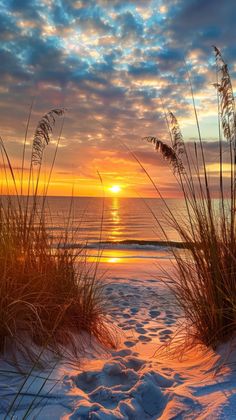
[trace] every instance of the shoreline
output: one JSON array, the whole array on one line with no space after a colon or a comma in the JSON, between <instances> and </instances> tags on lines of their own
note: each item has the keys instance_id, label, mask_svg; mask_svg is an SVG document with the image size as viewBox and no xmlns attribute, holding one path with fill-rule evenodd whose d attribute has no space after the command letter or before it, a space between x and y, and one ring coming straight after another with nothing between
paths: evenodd
<instances>
[{"instance_id":1,"label":"shoreline","mask_svg":"<svg viewBox=\"0 0 236 420\"><path fill-rule=\"evenodd\" d=\"M185 360L181 360L167 352L160 351L160 346L164 346L174 337L181 314L169 292L159 280L149 275L144 276L145 268L141 272L142 260L135 270L122 271L119 265L107 279L104 289L111 321L119 337L119 348L110 352L96 351L96 346L90 349L80 368L70 367L65 362L59 361L55 369L53 370L36 400L36 408L32 410L31 419L35 414L39 420L49 418L58 419L97 419L104 420L127 419L148 420L173 418L178 415L182 419L188 419L191 411L191 418L218 419L234 418L236 413L236 398L231 395L236 389L236 374L226 366L222 369L219 375L214 376L214 368L220 357L217 353L205 352L198 348L186 354ZM16 414L20 418L27 406L32 403L34 393L38 392L42 386L43 377L47 377L48 372L35 372L36 378L30 378L22 395ZM0 406L1 416L21 381L17 375L8 377L8 381L1 385ZM101 269L109 264L103 263Z\"/></svg>"}]
</instances>

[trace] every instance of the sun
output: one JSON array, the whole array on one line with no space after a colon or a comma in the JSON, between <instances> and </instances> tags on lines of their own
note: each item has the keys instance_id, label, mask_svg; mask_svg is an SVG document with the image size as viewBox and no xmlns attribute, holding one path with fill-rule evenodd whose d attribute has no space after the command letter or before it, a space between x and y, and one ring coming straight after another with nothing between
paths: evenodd
<instances>
[{"instance_id":1,"label":"sun","mask_svg":"<svg viewBox=\"0 0 236 420\"><path fill-rule=\"evenodd\" d=\"M115 194L119 193L121 191L121 187L118 185L114 185L108 189L110 190L110 191Z\"/></svg>"}]
</instances>

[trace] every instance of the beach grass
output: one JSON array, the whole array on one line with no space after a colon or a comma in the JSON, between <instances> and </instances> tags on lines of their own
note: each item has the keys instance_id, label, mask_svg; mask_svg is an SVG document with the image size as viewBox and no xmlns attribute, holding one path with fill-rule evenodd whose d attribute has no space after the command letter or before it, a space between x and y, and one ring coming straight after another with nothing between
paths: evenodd
<instances>
[{"instance_id":1,"label":"beach grass","mask_svg":"<svg viewBox=\"0 0 236 420\"><path fill-rule=\"evenodd\" d=\"M12 184L14 188L14 194L5 195L0 197L0 269L1 273L0 292L0 354L5 355L11 346L24 353L26 357L38 362L38 355L43 350L50 350L57 355L62 356L67 352L79 358L81 350L85 344L83 337L85 333L91 337L95 338L103 345L107 347L114 347L114 338L108 326L102 287L97 275L97 267L90 267L86 260L86 256L82 256L81 247L77 249L70 249L67 245L69 238L69 221L71 217L70 211L64 232L60 239L55 242L51 232L47 230L48 215L47 202L47 193L61 135L61 130L57 141L55 152L47 183L44 186L44 193L42 194L39 187L44 150L49 142L57 119L64 118L65 111L61 109L54 109L44 115L37 125L33 140L27 180L23 179L25 170L25 153L30 117L29 115L24 142L20 183L17 177L4 143L1 138L1 147L2 165L5 185ZM27 194L23 194L23 183L28 185ZM41 350L35 354L33 350L34 346Z\"/></svg>"},{"instance_id":2,"label":"beach grass","mask_svg":"<svg viewBox=\"0 0 236 420\"><path fill-rule=\"evenodd\" d=\"M218 115L216 119L219 129L217 160L218 169L213 189L207 164L208 159L198 117L190 75L189 80L198 134L198 139L187 145L184 141L177 119L172 112L166 113L166 119L171 141L170 146L157 137L149 137L144 139L155 145L156 150L168 161L172 168L185 201L185 213L181 220L168 206L156 184L155 188L165 205L165 221L171 225L183 242L188 245L186 252L172 248L176 264L175 275L168 279L168 283L185 315L187 325L188 337L192 337L192 343L200 342L214 348L234 337L236 329L236 256L235 207L236 187L236 119L234 98L231 79L227 66L218 48L214 47L216 63L216 81L215 86L217 95ZM229 173L224 174L224 165L225 161L230 168ZM168 241L165 231L161 225L162 232ZM165 273L165 279L169 276Z\"/></svg>"}]
</instances>

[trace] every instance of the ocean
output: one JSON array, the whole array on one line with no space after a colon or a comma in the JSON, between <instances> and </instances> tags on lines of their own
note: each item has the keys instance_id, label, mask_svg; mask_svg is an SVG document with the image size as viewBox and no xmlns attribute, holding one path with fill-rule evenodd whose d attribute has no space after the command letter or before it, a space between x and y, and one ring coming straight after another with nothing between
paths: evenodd
<instances>
[{"instance_id":1,"label":"ocean","mask_svg":"<svg viewBox=\"0 0 236 420\"><path fill-rule=\"evenodd\" d=\"M172 258L168 241L177 242L182 242L174 230L166 221L167 207L174 213L175 217L184 218L185 210L184 201L180 199L166 199L164 203L160 198L121 198L116 196L103 198L89 197L74 197L50 196L46 198L45 211L47 232L51 239L53 247L61 246L70 249L77 250L80 255L85 255L88 261L99 261L101 266L106 266L117 265L116 270L126 272L136 269L136 273L161 261L168 260ZM37 198L39 219L41 217L42 199ZM27 197L22 197L22 203L26 205ZM11 200L17 200L12 195Z\"/></svg>"},{"instance_id":2,"label":"ocean","mask_svg":"<svg viewBox=\"0 0 236 420\"><path fill-rule=\"evenodd\" d=\"M65 230L68 232L67 247L73 249L83 247L90 259L99 257L101 263L115 264L121 266L125 269L132 264L138 267L145 262L145 266L155 263L156 261L170 258L169 248L166 243L166 239L161 228L165 230L169 240L176 242L181 240L165 220L166 206L161 199L155 198L142 199L138 198L129 198L111 197L107 198L81 197L74 197L71 201L70 197L47 197L48 230L55 244L59 242ZM166 203L176 216L184 214L184 201L177 199L167 199Z\"/></svg>"},{"instance_id":3,"label":"ocean","mask_svg":"<svg viewBox=\"0 0 236 420\"><path fill-rule=\"evenodd\" d=\"M97 246L102 242L107 245L112 243L123 242L123 246L131 247L150 246L158 246L156 242L166 241L166 239L161 231L160 225L164 228L169 240L176 241L179 239L173 229L166 223L165 216L167 212L166 206L161 199L151 198L146 199L136 198L126 198L110 197L106 198L86 197L74 197L72 200L68 197L47 197L48 229L60 237L62 231L67 229L71 232L75 230L81 241L86 243L91 246ZM184 212L184 204L183 200L175 199L167 199L166 203L171 210L177 215ZM68 215L70 220L68 226Z\"/></svg>"}]
</instances>

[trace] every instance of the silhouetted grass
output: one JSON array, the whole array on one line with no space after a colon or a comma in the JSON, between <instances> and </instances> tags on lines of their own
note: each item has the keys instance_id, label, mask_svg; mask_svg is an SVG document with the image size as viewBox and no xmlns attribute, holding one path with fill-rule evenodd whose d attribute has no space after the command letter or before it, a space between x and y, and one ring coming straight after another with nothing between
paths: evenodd
<instances>
[{"instance_id":1,"label":"silhouetted grass","mask_svg":"<svg viewBox=\"0 0 236 420\"><path fill-rule=\"evenodd\" d=\"M45 206L46 200L46 195L39 197L39 185L44 149L49 142L57 118L65 115L63 109L53 109L40 120L36 129L33 141L29 172L27 183L28 194L24 196L22 190L27 132L25 138L21 174L20 187L2 138L0 144L6 185L11 181L14 186L14 195L2 196L0 200L0 270L1 274L0 289L0 353L4 353L8 348L12 346L23 352L25 356L35 360L35 355L32 349L35 344L42 349L49 349L58 355L63 355L67 349L78 357L84 345L83 335L85 332L94 337L101 343L109 347L114 346L114 339L107 325L105 306L101 285L96 275L97 270L87 266L86 258L82 257L78 251L68 249L67 245L68 235L67 229L56 248L52 237L48 235ZM45 189L47 192L60 138L59 136L48 181Z\"/></svg>"},{"instance_id":2,"label":"silhouetted grass","mask_svg":"<svg viewBox=\"0 0 236 420\"><path fill-rule=\"evenodd\" d=\"M171 139L171 145L167 145L158 138L149 137L145 139L154 144L156 148L171 164L185 201L186 212L183 222L171 211L157 187L156 189L166 206L166 218L185 244L189 244L187 252L172 249L175 258L177 269L176 276L168 283L184 312L187 320L189 333L194 339L214 348L234 335L236 328L236 234L235 229L236 161L236 119L234 98L230 76L226 65L219 50L215 47L217 81L215 85L217 92L219 114L218 118L219 130L218 153L218 161L219 169L217 177L218 187L218 206L214 200L215 193L211 188L209 175L207 169L207 158L201 133L190 76L189 78L198 133L198 140L193 142L191 149L186 147L176 117L170 112L167 116L168 127ZM223 165L225 161L230 162L230 178L227 186L224 178ZM223 155L223 138L227 139L227 149Z\"/></svg>"}]
</instances>

